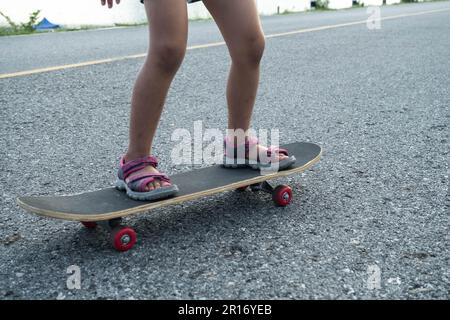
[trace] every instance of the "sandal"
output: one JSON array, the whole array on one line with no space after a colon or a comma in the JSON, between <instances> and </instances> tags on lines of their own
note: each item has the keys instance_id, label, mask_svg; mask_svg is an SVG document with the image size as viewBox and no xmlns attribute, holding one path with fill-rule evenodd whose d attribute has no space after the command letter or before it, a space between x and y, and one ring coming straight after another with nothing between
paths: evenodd
<instances>
[{"instance_id":1,"label":"sandal","mask_svg":"<svg viewBox=\"0 0 450 320\"><path fill-rule=\"evenodd\" d=\"M268 146L266 153L267 158L261 161L259 151L257 154L257 160L249 159L250 150L257 147L259 143L257 137L246 137L245 147L241 144L234 147L234 143L229 136L224 139L224 161L223 166L228 168L249 167L253 169L268 169L283 170L288 168L296 162L295 156L289 156L288 151L284 149L273 146ZM272 163L271 158L272 154L288 156L288 158ZM240 157L238 150L242 150L241 152L245 151L244 158ZM239 149L244 148L246 149Z\"/></svg>"},{"instance_id":2,"label":"sandal","mask_svg":"<svg viewBox=\"0 0 450 320\"><path fill-rule=\"evenodd\" d=\"M157 167L158 161L156 157L152 156L147 156L142 158L126 162L126 164L124 157L121 158L118 173L118 178L116 182L116 188L121 191L126 191L127 196L135 200L140 200L145 201L156 200L169 197L174 195L178 192L178 188L176 185L162 186L149 191L145 191L146 186L155 180L171 183L170 179L165 173L142 173L132 178L128 178L131 174L148 166Z\"/></svg>"}]
</instances>

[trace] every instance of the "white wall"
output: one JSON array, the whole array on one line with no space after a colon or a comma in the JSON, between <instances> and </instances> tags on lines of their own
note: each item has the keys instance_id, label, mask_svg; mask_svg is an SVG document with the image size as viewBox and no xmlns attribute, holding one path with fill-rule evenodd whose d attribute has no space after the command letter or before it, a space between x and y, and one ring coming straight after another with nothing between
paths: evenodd
<instances>
[{"instance_id":1,"label":"white wall","mask_svg":"<svg viewBox=\"0 0 450 320\"><path fill-rule=\"evenodd\" d=\"M46 17L50 22L68 26L91 25L112 25L115 23L137 23L146 22L145 13L142 9L142 6L138 0L122 0L121 4L111 9L101 6L100 0L0 0L0 11L11 17L12 21L26 22L30 13L37 10L41 10L40 18ZM0 24L5 24L6 22L3 17L0 17Z\"/></svg>"},{"instance_id":2,"label":"white wall","mask_svg":"<svg viewBox=\"0 0 450 320\"><path fill-rule=\"evenodd\" d=\"M201 1L200 2L196 2L188 5L188 15L190 19L203 19L210 18L211 16Z\"/></svg>"},{"instance_id":3,"label":"white wall","mask_svg":"<svg viewBox=\"0 0 450 320\"><path fill-rule=\"evenodd\" d=\"M352 7L353 3L353 1L351 0L328 0L328 9L341 9L348 8Z\"/></svg>"},{"instance_id":4,"label":"white wall","mask_svg":"<svg viewBox=\"0 0 450 320\"><path fill-rule=\"evenodd\" d=\"M365 6L379 6L383 5L383 0L360 0L358 1L361 5L362 4ZM401 0L386 0L386 4L388 5L397 4L401 2Z\"/></svg>"},{"instance_id":5,"label":"white wall","mask_svg":"<svg viewBox=\"0 0 450 320\"><path fill-rule=\"evenodd\" d=\"M120 5L112 7L114 9L108 9L100 5L100 0L0 0L0 11L11 17L13 21L20 22L26 21L30 13L36 10L41 10L40 18L45 17L51 22L67 26L94 25L113 25L117 23L129 24L136 23L141 23L146 21L145 13L142 6L138 0L122 0ZM278 6L281 14L285 11L303 11L310 8L310 0L256 0L260 14L268 15L276 13ZM202 2L188 5L189 17L192 19L209 18L210 16ZM0 25L6 25L6 20L0 16ZM340 1L348 1L346 0L337 0Z\"/></svg>"},{"instance_id":6,"label":"white wall","mask_svg":"<svg viewBox=\"0 0 450 320\"><path fill-rule=\"evenodd\" d=\"M364 6L382 6L383 4L383 0L362 0L364 1L360 1L361 4L362 2Z\"/></svg>"},{"instance_id":7,"label":"white wall","mask_svg":"<svg viewBox=\"0 0 450 320\"><path fill-rule=\"evenodd\" d=\"M257 0L257 4L259 12L264 15L269 15L277 13L278 7L281 14L286 11L291 12L298 12L308 10L311 8L311 0Z\"/></svg>"},{"instance_id":8,"label":"white wall","mask_svg":"<svg viewBox=\"0 0 450 320\"><path fill-rule=\"evenodd\" d=\"M259 13L263 15L270 15L275 14L279 11L281 13L288 11L289 12L297 12L309 10L311 7L311 0L256 0ZM202 2L196 2L188 6L189 19L203 19L211 17L209 13L205 7Z\"/></svg>"}]
</instances>

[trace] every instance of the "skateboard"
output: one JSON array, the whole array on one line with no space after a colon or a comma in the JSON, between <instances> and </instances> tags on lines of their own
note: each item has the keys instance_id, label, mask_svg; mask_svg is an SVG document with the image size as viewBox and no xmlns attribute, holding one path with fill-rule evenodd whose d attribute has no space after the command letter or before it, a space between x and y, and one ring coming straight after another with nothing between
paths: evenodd
<instances>
[{"instance_id":1,"label":"skateboard","mask_svg":"<svg viewBox=\"0 0 450 320\"><path fill-rule=\"evenodd\" d=\"M255 170L248 168L240 168L232 169L217 165L177 174L171 176L171 181L179 187L178 195L169 198L153 201L138 201L128 198L125 193L112 187L94 191L71 195L41 196L25 196L17 198L17 202L20 207L32 213L47 217L81 222L87 228L103 227L110 231L110 240L113 247L119 251L127 251L133 247L137 239L136 233L131 227L121 226L121 218L131 215L147 212L153 209L181 203L185 201L197 199L226 191L236 190L241 192L249 189L253 191L262 191L270 193L275 204L282 207L287 206L293 198L292 189L286 185L273 186L267 181L277 178L303 172L319 160L322 152L321 147L313 143L299 142L281 146L289 150L289 154L296 156L296 163L288 169L263 175L260 170Z\"/></svg>"}]
</instances>

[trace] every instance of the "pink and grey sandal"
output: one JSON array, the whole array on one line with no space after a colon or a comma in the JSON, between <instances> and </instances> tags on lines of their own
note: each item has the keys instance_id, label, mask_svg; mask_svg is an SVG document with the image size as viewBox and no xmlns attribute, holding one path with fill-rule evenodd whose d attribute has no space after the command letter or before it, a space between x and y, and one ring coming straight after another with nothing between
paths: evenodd
<instances>
[{"instance_id":1,"label":"pink and grey sandal","mask_svg":"<svg viewBox=\"0 0 450 320\"><path fill-rule=\"evenodd\" d=\"M233 139L235 138L226 137L224 140L224 167L236 168L241 167L250 167L253 169L269 169L273 166L278 170L283 170L288 168L296 162L296 158L293 156L289 156L288 151L285 149L272 146L267 147L267 159L260 159L260 154L257 153L257 160L250 160L249 156L251 148L256 148L259 142L256 137L247 137L245 143L234 146ZM275 163L271 163L271 157L273 154L284 155L289 157Z\"/></svg>"},{"instance_id":2,"label":"pink and grey sandal","mask_svg":"<svg viewBox=\"0 0 450 320\"><path fill-rule=\"evenodd\" d=\"M116 182L116 187L118 190L125 191L128 196L135 200L150 201L169 197L174 195L178 192L178 188L176 185L162 186L150 191L145 191L147 185L156 180L171 183L170 179L165 173L143 173L130 178L131 174L148 166L157 167L158 163L157 158L153 156L148 156L142 158L130 161L125 163L124 157L121 158L120 162L120 166L118 170L118 178Z\"/></svg>"}]
</instances>

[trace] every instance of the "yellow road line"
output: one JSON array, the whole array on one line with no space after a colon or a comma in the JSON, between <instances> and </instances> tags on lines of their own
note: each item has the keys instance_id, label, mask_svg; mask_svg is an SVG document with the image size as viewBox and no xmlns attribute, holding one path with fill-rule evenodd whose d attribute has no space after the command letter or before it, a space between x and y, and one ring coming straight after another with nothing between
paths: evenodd
<instances>
[{"instance_id":1,"label":"yellow road line","mask_svg":"<svg viewBox=\"0 0 450 320\"><path fill-rule=\"evenodd\" d=\"M136 54L138 55L133 55L106 59L90 61L79 63L63 65L36 69L29 70L12 73L0 74L0 79L5 78L9 78L29 75L47 72L56 71L67 69L75 68L93 65L100 64L108 63L116 61L131 59L141 58L146 56L146 54Z\"/></svg>"},{"instance_id":2,"label":"yellow road line","mask_svg":"<svg viewBox=\"0 0 450 320\"><path fill-rule=\"evenodd\" d=\"M76 68L125 60L141 58L146 57L145 53L142 54L130 55L105 59L88 61L86 62L71 64L49 67L34 69L11 73L0 74L0 79L11 78L16 77L25 76L47 72ZM296 30L285 32L266 35L266 38L274 38L298 34L314 32L356 25L366 24L368 20L361 20L350 22L316 27ZM389 20L422 15L441 12L450 11L449 7L444 9L439 9L412 13L402 14L385 17L381 17L378 21ZM216 42L198 45L189 46L186 50L193 50L226 45L224 41L219 42Z\"/></svg>"},{"instance_id":3,"label":"yellow road line","mask_svg":"<svg viewBox=\"0 0 450 320\"><path fill-rule=\"evenodd\" d=\"M355 21L346 23L342 23L338 24L321 26L305 29L296 30L292 31L266 35L266 38L270 38L279 37L297 34L313 32L344 27L356 25L367 24L367 19L365 20ZM413 13L395 15L386 17L382 17L378 19L374 19L374 21L379 21L396 19L415 16L428 14L441 12L450 11L450 8L443 9L439 9Z\"/></svg>"}]
</instances>

